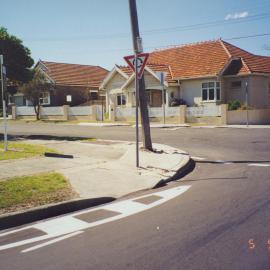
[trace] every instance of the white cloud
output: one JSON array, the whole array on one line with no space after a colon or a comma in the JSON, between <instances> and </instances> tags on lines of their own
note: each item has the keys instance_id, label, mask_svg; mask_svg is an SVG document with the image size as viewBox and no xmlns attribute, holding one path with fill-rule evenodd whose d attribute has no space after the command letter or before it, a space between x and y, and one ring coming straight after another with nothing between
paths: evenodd
<instances>
[{"instance_id":1,"label":"white cloud","mask_svg":"<svg viewBox=\"0 0 270 270\"><path fill-rule=\"evenodd\" d=\"M247 17L249 14L247 11L242 11L244 12L238 12L231 14L226 15L225 20L228 20L239 19Z\"/></svg>"}]
</instances>

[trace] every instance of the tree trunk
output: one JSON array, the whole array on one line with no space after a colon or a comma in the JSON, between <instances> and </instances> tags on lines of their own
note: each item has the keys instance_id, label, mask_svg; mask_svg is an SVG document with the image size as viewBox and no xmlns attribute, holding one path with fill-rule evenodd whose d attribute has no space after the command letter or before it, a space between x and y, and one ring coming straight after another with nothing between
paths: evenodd
<instances>
[{"instance_id":1,"label":"tree trunk","mask_svg":"<svg viewBox=\"0 0 270 270\"><path fill-rule=\"evenodd\" d=\"M40 105L35 105L34 108L36 116L36 120L40 120Z\"/></svg>"}]
</instances>

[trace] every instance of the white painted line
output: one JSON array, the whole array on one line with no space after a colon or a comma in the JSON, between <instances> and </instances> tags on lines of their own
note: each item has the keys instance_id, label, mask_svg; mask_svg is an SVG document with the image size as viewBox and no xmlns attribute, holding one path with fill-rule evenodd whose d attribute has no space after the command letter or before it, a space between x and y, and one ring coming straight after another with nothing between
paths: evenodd
<instances>
[{"instance_id":1,"label":"white painted line","mask_svg":"<svg viewBox=\"0 0 270 270\"><path fill-rule=\"evenodd\" d=\"M120 202L108 205L109 206L104 207L105 210L119 212L123 214L129 214L129 215L133 213L137 213L144 210L145 209L145 205L142 204L137 202L131 201L120 201Z\"/></svg>"},{"instance_id":2,"label":"white painted line","mask_svg":"<svg viewBox=\"0 0 270 270\"><path fill-rule=\"evenodd\" d=\"M149 194L135 198L113 203L101 206L96 208L85 210L80 211L61 217L54 218L46 221L41 222L19 229L0 234L0 237L10 234L15 233L22 230L32 228L40 230L46 233L46 235L32 238L0 246L0 251L37 242L40 241L46 240L50 238L60 237L64 235L73 233L100 225L117 220L127 217L152 208L159 205L164 203L180 195L188 190L192 186L179 186L177 187ZM108 210L119 212L119 215L89 223L78 219L75 217L82 214L89 213L99 210L99 209ZM152 203L147 205L135 201L145 197L151 196L152 195L156 195L162 198Z\"/></svg>"},{"instance_id":3,"label":"white painted line","mask_svg":"<svg viewBox=\"0 0 270 270\"><path fill-rule=\"evenodd\" d=\"M199 160L205 160L206 158L194 156L191 156L192 159Z\"/></svg>"},{"instance_id":4,"label":"white painted line","mask_svg":"<svg viewBox=\"0 0 270 270\"><path fill-rule=\"evenodd\" d=\"M43 236L38 237L27 239L28 240L24 240L17 242L8 244L1 246L0 247L0 251L24 245L29 244L36 242L45 240L54 237L50 235L45 235Z\"/></svg>"},{"instance_id":5,"label":"white painted line","mask_svg":"<svg viewBox=\"0 0 270 270\"><path fill-rule=\"evenodd\" d=\"M34 225L35 228L44 232L50 235L62 235L66 234L71 233L78 230L82 230L88 227L89 223L83 221L75 218L71 216L66 216L62 217L53 219Z\"/></svg>"},{"instance_id":6,"label":"white painted line","mask_svg":"<svg viewBox=\"0 0 270 270\"><path fill-rule=\"evenodd\" d=\"M250 163L249 165L248 163L248 166L252 166L263 167L270 167L270 164L254 163Z\"/></svg>"},{"instance_id":7,"label":"white painted line","mask_svg":"<svg viewBox=\"0 0 270 270\"><path fill-rule=\"evenodd\" d=\"M26 253L31 251L36 250L43 247L53 244L72 237L80 234L84 232L82 231L76 231L76 232L66 235L63 236L49 241L32 247L21 251L21 253Z\"/></svg>"}]
</instances>

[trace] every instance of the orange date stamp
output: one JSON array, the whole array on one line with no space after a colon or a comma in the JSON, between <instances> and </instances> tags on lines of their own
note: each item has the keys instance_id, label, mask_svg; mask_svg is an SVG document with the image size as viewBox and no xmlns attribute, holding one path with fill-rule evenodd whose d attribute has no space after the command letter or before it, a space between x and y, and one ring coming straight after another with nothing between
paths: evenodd
<instances>
[{"instance_id":1,"label":"orange date stamp","mask_svg":"<svg viewBox=\"0 0 270 270\"><path fill-rule=\"evenodd\" d=\"M255 239L249 239L248 242L248 246L250 250L254 250L256 248L257 242L256 243ZM270 251L270 239L268 239L265 243L266 248Z\"/></svg>"}]
</instances>

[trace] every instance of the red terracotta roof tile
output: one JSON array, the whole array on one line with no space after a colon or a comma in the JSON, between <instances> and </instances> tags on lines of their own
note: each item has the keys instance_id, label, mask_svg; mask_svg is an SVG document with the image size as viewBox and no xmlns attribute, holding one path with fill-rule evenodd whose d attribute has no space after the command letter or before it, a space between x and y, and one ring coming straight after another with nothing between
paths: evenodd
<instances>
[{"instance_id":1,"label":"red terracotta roof tile","mask_svg":"<svg viewBox=\"0 0 270 270\"><path fill-rule=\"evenodd\" d=\"M147 63L147 67L149 68L154 72L165 72L166 74L166 79L168 80L172 79L172 76L170 68L168 65L152 63ZM117 65L117 67L127 75L130 76L133 74L133 70L128 66L121 66Z\"/></svg>"},{"instance_id":2,"label":"red terracotta roof tile","mask_svg":"<svg viewBox=\"0 0 270 270\"><path fill-rule=\"evenodd\" d=\"M40 61L47 69L48 76L58 85L78 86L91 87L98 87L108 73L108 71L102 67L96 66L84 65L74 64L60 63L44 61Z\"/></svg>"},{"instance_id":3,"label":"red terracotta roof tile","mask_svg":"<svg viewBox=\"0 0 270 270\"><path fill-rule=\"evenodd\" d=\"M199 77L208 76L214 76L220 73L229 60L233 58L240 58L243 64L237 74L246 74L251 72L266 73L270 73L270 57L254 55L231 44L222 40L217 40L215 41L209 41L185 45L167 49L159 50L150 53L149 62L164 64L170 67L172 79L178 79Z\"/></svg>"}]
</instances>

